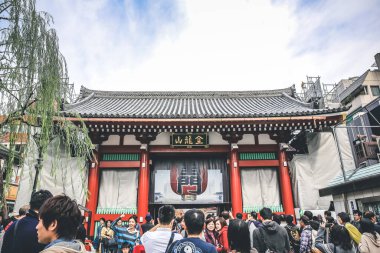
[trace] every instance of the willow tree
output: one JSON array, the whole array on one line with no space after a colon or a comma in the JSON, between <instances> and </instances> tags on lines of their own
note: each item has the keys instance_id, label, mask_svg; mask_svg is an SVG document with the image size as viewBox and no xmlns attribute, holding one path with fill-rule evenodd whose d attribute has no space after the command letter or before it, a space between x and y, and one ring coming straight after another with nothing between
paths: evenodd
<instances>
[{"instance_id":1,"label":"willow tree","mask_svg":"<svg viewBox=\"0 0 380 253\"><path fill-rule=\"evenodd\" d=\"M65 60L59 50L58 38L55 30L51 28L52 18L47 12L36 11L36 0L0 0L0 7L0 94L0 135L8 135L10 144L10 155L5 167L6 181L5 185L0 182L3 203L10 178L15 155L15 144L22 134L27 141L27 151L33 141L37 149L38 155L35 163L36 175L34 181L33 190L35 190L38 180L38 174L42 167L42 161L50 143L54 139L59 139L61 145L68 150L75 149L77 156L85 158L91 155L91 142L84 124L75 125L70 121L65 120L60 114L63 103L72 101L71 89L68 83L68 74Z\"/></svg>"}]
</instances>

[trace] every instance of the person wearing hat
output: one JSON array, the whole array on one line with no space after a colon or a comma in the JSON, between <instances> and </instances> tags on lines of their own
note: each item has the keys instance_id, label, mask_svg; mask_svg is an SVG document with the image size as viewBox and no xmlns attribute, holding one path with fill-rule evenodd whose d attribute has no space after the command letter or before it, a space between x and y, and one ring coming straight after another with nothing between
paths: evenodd
<instances>
[{"instance_id":1,"label":"person wearing hat","mask_svg":"<svg viewBox=\"0 0 380 253\"><path fill-rule=\"evenodd\" d=\"M147 213L145 217L145 221L147 222L141 225L142 231L143 234L148 231L152 228L154 227L154 226L151 214L149 213Z\"/></svg>"}]
</instances>

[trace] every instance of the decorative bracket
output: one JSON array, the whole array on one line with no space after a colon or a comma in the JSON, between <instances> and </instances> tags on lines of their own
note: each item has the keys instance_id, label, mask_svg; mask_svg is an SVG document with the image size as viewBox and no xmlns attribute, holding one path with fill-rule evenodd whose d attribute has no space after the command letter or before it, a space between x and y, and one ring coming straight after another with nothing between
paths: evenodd
<instances>
[{"instance_id":1,"label":"decorative bracket","mask_svg":"<svg viewBox=\"0 0 380 253\"><path fill-rule=\"evenodd\" d=\"M150 142L155 140L157 136L157 134L155 133L137 133L139 134L135 134L135 136L136 140L140 142L142 144L149 144Z\"/></svg>"},{"instance_id":2,"label":"decorative bracket","mask_svg":"<svg viewBox=\"0 0 380 253\"><path fill-rule=\"evenodd\" d=\"M242 140L243 136L243 133L231 132L224 132L226 133L221 133L223 140L225 140L229 142L230 143L238 143L238 141Z\"/></svg>"}]
</instances>

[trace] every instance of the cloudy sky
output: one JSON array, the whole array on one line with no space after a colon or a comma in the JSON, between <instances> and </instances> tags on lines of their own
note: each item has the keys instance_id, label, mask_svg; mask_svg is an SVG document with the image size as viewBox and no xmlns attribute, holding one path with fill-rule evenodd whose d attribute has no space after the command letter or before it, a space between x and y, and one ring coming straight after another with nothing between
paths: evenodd
<instances>
[{"instance_id":1,"label":"cloudy sky","mask_svg":"<svg viewBox=\"0 0 380 253\"><path fill-rule=\"evenodd\" d=\"M320 76L323 83L334 83L343 78L360 75L374 63L373 55L380 51L380 2L376 0L283 0L268 1L264 0L37 0L39 10L48 11L54 18L54 27L58 32L61 50L68 63L70 78L78 91L81 85L92 89L115 90L246 90L285 88L306 80L306 76Z\"/></svg>"}]
</instances>

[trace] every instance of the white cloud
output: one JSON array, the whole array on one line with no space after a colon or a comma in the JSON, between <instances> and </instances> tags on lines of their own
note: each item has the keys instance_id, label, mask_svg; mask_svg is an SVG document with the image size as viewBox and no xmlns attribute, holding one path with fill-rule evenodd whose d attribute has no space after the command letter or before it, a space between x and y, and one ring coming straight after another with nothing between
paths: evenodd
<instances>
[{"instance_id":1,"label":"white cloud","mask_svg":"<svg viewBox=\"0 0 380 253\"><path fill-rule=\"evenodd\" d=\"M362 1L320 1L316 4L300 6L298 1L289 1L285 4L254 0L200 0L174 1L178 6L170 1L142 1L148 6L138 6L131 0L115 6L115 1L98 0L94 1L58 0L41 0L39 7L50 12L55 18L62 51L68 62L71 81L75 83L78 89L80 84L93 89L116 90L243 90L283 88L305 80L305 75L320 75L325 83L337 82L342 78L362 74L373 62L373 55L379 51L380 27L376 14L379 9L374 0Z\"/></svg>"}]
</instances>

